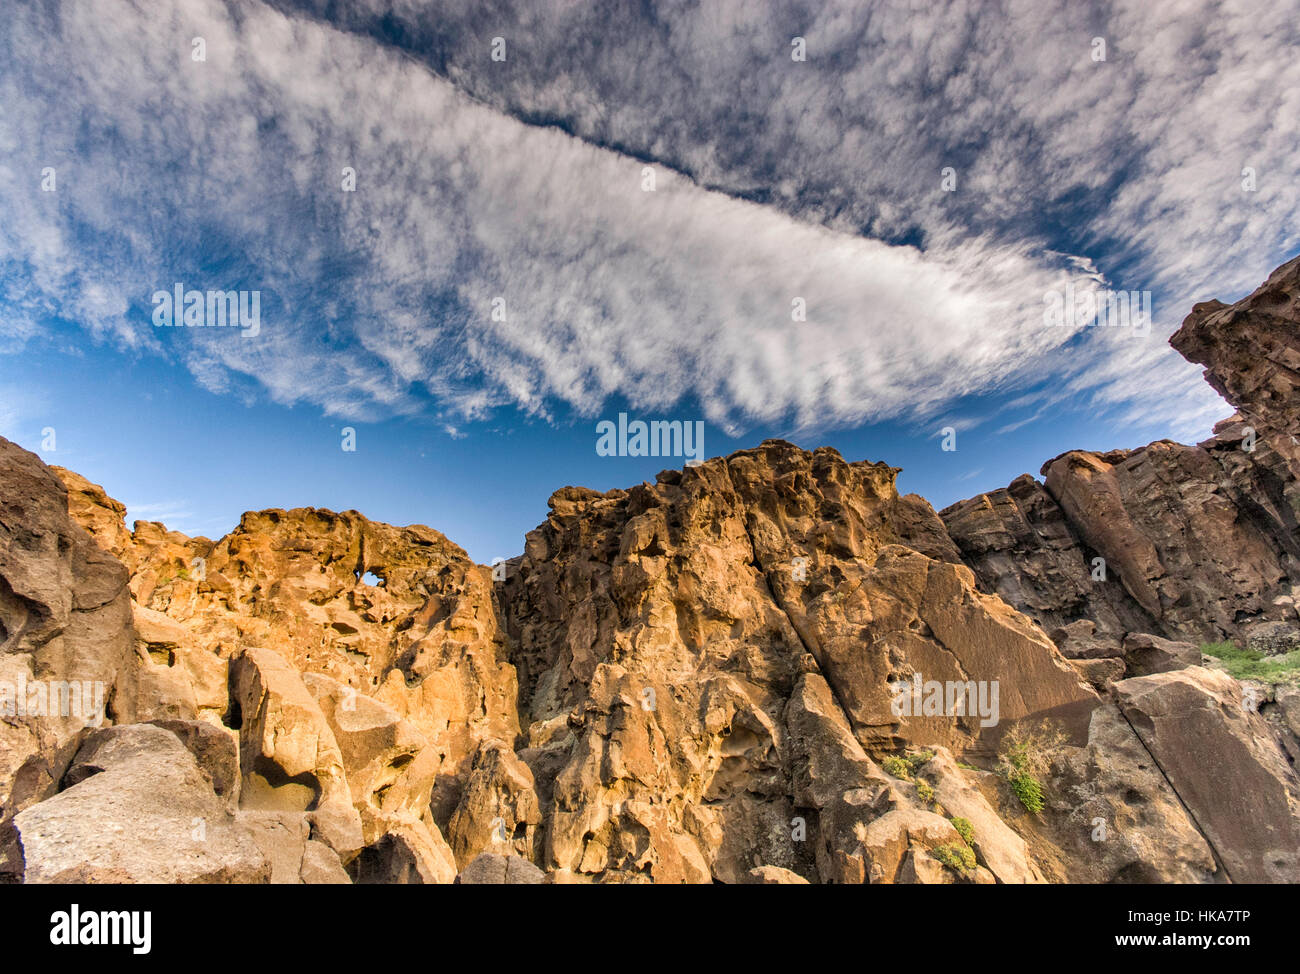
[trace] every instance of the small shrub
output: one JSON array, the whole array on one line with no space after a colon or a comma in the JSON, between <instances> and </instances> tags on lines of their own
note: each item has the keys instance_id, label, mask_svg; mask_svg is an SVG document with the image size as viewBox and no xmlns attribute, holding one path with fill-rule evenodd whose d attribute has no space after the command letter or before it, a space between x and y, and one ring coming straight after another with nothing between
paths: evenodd
<instances>
[{"instance_id":1,"label":"small shrub","mask_svg":"<svg viewBox=\"0 0 1300 974\"><path fill-rule=\"evenodd\" d=\"M909 762L896 756L890 756L883 759L882 766L887 773L897 778L905 780L911 780L912 765Z\"/></svg>"},{"instance_id":2,"label":"small shrub","mask_svg":"<svg viewBox=\"0 0 1300 974\"><path fill-rule=\"evenodd\" d=\"M934 788L927 782L919 780L916 784L918 795L923 802L927 804L934 801L935 795Z\"/></svg>"},{"instance_id":3,"label":"small shrub","mask_svg":"<svg viewBox=\"0 0 1300 974\"><path fill-rule=\"evenodd\" d=\"M1046 775L1055 759L1059 756L1067 741L1067 737L1063 730L1044 719L1036 728L1018 723L1004 738L999 750L997 770L1007 781L1022 774L1037 778Z\"/></svg>"},{"instance_id":4,"label":"small shrub","mask_svg":"<svg viewBox=\"0 0 1300 974\"><path fill-rule=\"evenodd\" d=\"M1043 792L1040 784L1034 777L1028 774L1020 774L1009 779L1013 790L1023 806L1032 814L1039 814L1044 808Z\"/></svg>"},{"instance_id":5,"label":"small shrub","mask_svg":"<svg viewBox=\"0 0 1300 974\"><path fill-rule=\"evenodd\" d=\"M1017 725L1005 737L1000 748L996 770L1010 785L1023 806L1034 815L1040 813L1045 806L1043 788L1039 779L1046 775L1066 744L1067 737L1063 730L1044 719L1036 728L1023 724Z\"/></svg>"},{"instance_id":6,"label":"small shrub","mask_svg":"<svg viewBox=\"0 0 1300 974\"><path fill-rule=\"evenodd\" d=\"M934 751L925 750L907 757L907 760L914 772L922 767L934 758Z\"/></svg>"},{"instance_id":7,"label":"small shrub","mask_svg":"<svg viewBox=\"0 0 1300 974\"><path fill-rule=\"evenodd\" d=\"M954 845L948 845L937 847L930 852L931 856L948 868L961 872L975 868L977 864L974 852L964 844L960 846Z\"/></svg>"},{"instance_id":8,"label":"small shrub","mask_svg":"<svg viewBox=\"0 0 1300 974\"><path fill-rule=\"evenodd\" d=\"M973 845L974 839L974 830L972 824L968 819L961 817L956 817L950 820L953 826L967 845Z\"/></svg>"}]
</instances>

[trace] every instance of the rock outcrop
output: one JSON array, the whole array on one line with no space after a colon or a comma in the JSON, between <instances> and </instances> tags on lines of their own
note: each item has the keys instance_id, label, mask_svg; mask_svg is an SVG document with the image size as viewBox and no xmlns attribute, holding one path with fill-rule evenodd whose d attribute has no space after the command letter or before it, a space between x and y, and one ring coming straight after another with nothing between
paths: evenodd
<instances>
[{"instance_id":1,"label":"rock outcrop","mask_svg":"<svg viewBox=\"0 0 1300 974\"><path fill-rule=\"evenodd\" d=\"M1116 657L1126 633L1138 632L1198 643L1242 637L1251 624L1296 618L1294 590L1300 583L1300 538L1295 529L1295 511L1269 504L1267 493L1256 490L1262 469L1241 449L1240 422L1227 421L1214 438L1194 447L1163 440L1136 450L1097 454L1074 450L1043 465L1044 484L1022 475L1010 487L958 503L940 513L948 529L985 588L994 591L1051 632L1085 620Z\"/></svg>"},{"instance_id":2,"label":"rock outcrop","mask_svg":"<svg viewBox=\"0 0 1300 974\"><path fill-rule=\"evenodd\" d=\"M1279 267L1257 291L1230 307L1216 301L1196 305L1170 343L1192 361L1207 365L1206 378L1239 412L1216 426L1213 437L1193 447L1163 440L1135 450L1100 453L1072 451L1045 463L1042 483L1025 474L1006 488L960 502L940 513L947 529L986 590L995 592L1052 632L1082 621L1092 622L1095 638L1085 654L1096 657L1098 641L1118 657L1126 633L1145 633L1186 642L1242 641L1251 629L1268 622L1296 622L1300 587L1300 406L1300 258Z\"/></svg>"},{"instance_id":3,"label":"rock outcrop","mask_svg":"<svg viewBox=\"0 0 1300 974\"><path fill-rule=\"evenodd\" d=\"M1197 666L1171 672L1121 681L1114 686L1120 707L1167 780L1187 805L1231 881L1253 883L1300 883L1300 780L1274 742L1263 719L1243 704L1241 686L1228 675Z\"/></svg>"},{"instance_id":4,"label":"rock outcrop","mask_svg":"<svg viewBox=\"0 0 1300 974\"><path fill-rule=\"evenodd\" d=\"M84 742L63 777L62 791L18 813L13 822L22 849L24 882L65 883L232 883L269 881L271 866L248 825L216 796L190 751L169 731L152 725L126 725L97 731Z\"/></svg>"},{"instance_id":5,"label":"rock outcrop","mask_svg":"<svg viewBox=\"0 0 1300 974\"><path fill-rule=\"evenodd\" d=\"M131 603L126 569L69 516L68 491L58 477L36 456L0 438L0 802L6 802L17 770L30 756L49 751L80 728L134 719L137 671L131 625Z\"/></svg>"},{"instance_id":6,"label":"rock outcrop","mask_svg":"<svg viewBox=\"0 0 1300 974\"><path fill-rule=\"evenodd\" d=\"M1300 433L1300 337L1300 256L1277 268L1255 292L1231 306L1215 301L1197 303L1169 343L1190 361L1206 366L1205 379L1261 433L1284 440L1283 453L1289 460L1291 496L1295 497L1296 480L1300 477L1300 466L1296 466L1296 440Z\"/></svg>"},{"instance_id":7,"label":"rock outcrop","mask_svg":"<svg viewBox=\"0 0 1300 974\"><path fill-rule=\"evenodd\" d=\"M771 865L823 880L844 875L838 857L852 857L864 816L908 804L868 757L923 743L987 755L994 744L989 733L1022 718L1058 717L1083 737L1096 696L1041 632L998 600L979 594L932 511L894 491L895 470L878 464L848 464L832 449L808 453L777 440L757 448L661 475L657 483L604 494L568 488L551 497L551 519L527 537L524 556L508 568L503 598L530 716L528 757L536 775L556 767L541 861L547 868L596 879L741 882L751 868ZM954 718L894 713L892 682L922 680L1001 687L1000 721L987 729L973 712ZM852 776L827 780L825 795L797 788L800 758L792 721L807 731L810 681L815 681L825 722L808 745L827 766L856 768ZM821 824L823 856L790 837L794 819ZM869 777L880 791L868 809L848 810L842 795L863 787Z\"/></svg>"}]
</instances>

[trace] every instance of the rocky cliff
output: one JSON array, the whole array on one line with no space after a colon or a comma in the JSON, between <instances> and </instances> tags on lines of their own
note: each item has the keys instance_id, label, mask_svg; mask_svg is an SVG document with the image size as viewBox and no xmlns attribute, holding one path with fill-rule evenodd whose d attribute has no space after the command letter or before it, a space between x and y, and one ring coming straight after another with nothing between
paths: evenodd
<instances>
[{"instance_id":1,"label":"rocky cliff","mask_svg":"<svg viewBox=\"0 0 1300 974\"><path fill-rule=\"evenodd\" d=\"M1024 475L1007 488L961 502L941 512L946 528L982 583L1084 655L1095 656L1110 648L1116 657L1126 633L1142 632L1189 641L1250 640L1252 631L1295 620L1300 581L1300 338L1300 257L1282 266L1254 293L1231 307L1215 302L1197 304L1170 342L1192 361L1207 365L1206 378L1239 412L1216 426L1212 438L1193 447L1163 440L1138 449L1100 454L1074 450L1043 464L1042 483Z\"/></svg>"},{"instance_id":2,"label":"rocky cliff","mask_svg":"<svg viewBox=\"0 0 1300 974\"><path fill-rule=\"evenodd\" d=\"M256 511L216 542L136 521L101 488L0 440L0 664L10 687L78 680L103 687L103 712L39 714L0 693L0 872L16 881L309 882L1300 882L1300 703L1287 678L1241 683L1199 647L1232 638L1290 659L1300 578L1297 490L1297 260L1238 305L1199 304L1173 340L1240 411L1197 447L1162 441L1133 452L1067 453L1008 487L935 513L922 498L897 494L894 468L773 441L620 491L558 490L520 557L490 569L435 531L314 509Z\"/></svg>"}]
</instances>

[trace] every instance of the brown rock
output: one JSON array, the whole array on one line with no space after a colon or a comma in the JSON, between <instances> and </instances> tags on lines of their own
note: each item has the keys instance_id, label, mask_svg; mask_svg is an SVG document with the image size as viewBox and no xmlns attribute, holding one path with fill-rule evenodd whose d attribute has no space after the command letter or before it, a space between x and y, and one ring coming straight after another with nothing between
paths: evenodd
<instances>
[{"instance_id":1,"label":"brown rock","mask_svg":"<svg viewBox=\"0 0 1300 974\"><path fill-rule=\"evenodd\" d=\"M1109 685L1115 680L1123 678L1125 674L1125 663L1121 658L1107 658L1094 659L1073 659L1069 661L1082 678L1099 692L1104 692Z\"/></svg>"},{"instance_id":2,"label":"brown rock","mask_svg":"<svg viewBox=\"0 0 1300 974\"><path fill-rule=\"evenodd\" d=\"M484 741L476 756L459 804L450 821L447 837L460 868L464 869L479 853L488 851L503 855L508 850L525 858L533 856L535 828L541 824L542 818L531 771L503 741Z\"/></svg>"},{"instance_id":3,"label":"brown rock","mask_svg":"<svg viewBox=\"0 0 1300 974\"><path fill-rule=\"evenodd\" d=\"M450 884L456 880L456 865L450 849L438 832L418 822L397 822L378 841L367 846L348 866L355 884L381 883L422 884Z\"/></svg>"},{"instance_id":4,"label":"brown rock","mask_svg":"<svg viewBox=\"0 0 1300 974\"><path fill-rule=\"evenodd\" d=\"M1206 366L1205 379L1260 430L1290 437L1300 435L1300 340L1295 323L1300 319L1300 258L1295 258L1274 270L1256 291L1230 307L1218 301L1198 302L1169 343L1189 360ZM1300 479L1300 467L1292 466L1290 480Z\"/></svg>"},{"instance_id":5,"label":"brown rock","mask_svg":"<svg viewBox=\"0 0 1300 974\"><path fill-rule=\"evenodd\" d=\"M1202 664L1202 655L1197 644L1167 640L1145 633L1130 633L1125 636L1123 645L1126 674L1130 676L1144 676Z\"/></svg>"},{"instance_id":6,"label":"brown rock","mask_svg":"<svg viewBox=\"0 0 1300 974\"><path fill-rule=\"evenodd\" d=\"M1138 450L1101 455L1074 451L1045 465L1047 486L1087 544L1100 554L1134 600L1158 623L1161 636L1198 642L1213 641L1237 632L1242 620L1268 612L1272 594L1290 590L1285 554L1269 531L1245 517L1219 484L1227 478L1221 466L1204 449L1161 441Z\"/></svg>"},{"instance_id":7,"label":"brown rock","mask_svg":"<svg viewBox=\"0 0 1300 974\"><path fill-rule=\"evenodd\" d=\"M67 490L40 458L0 438L0 802L5 801L15 773L28 757L55 746L81 728L134 719L135 669L127 576L124 568L68 516Z\"/></svg>"},{"instance_id":8,"label":"brown rock","mask_svg":"<svg viewBox=\"0 0 1300 974\"><path fill-rule=\"evenodd\" d=\"M996 594L1050 632L1075 631L1083 644L1076 650L1062 645L1065 654L1089 659L1119 653L1092 650L1094 631L1099 641L1116 642L1125 631L1151 628L1153 621L1138 602L1121 587L1114 569L1102 576L1095 563L1098 553L1088 548L1058 502L1041 483L1025 473L1008 487L959 502L939 514L965 560L974 569L982 589ZM1084 630L1075 628L1083 623L1091 627Z\"/></svg>"},{"instance_id":9,"label":"brown rock","mask_svg":"<svg viewBox=\"0 0 1300 974\"><path fill-rule=\"evenodd\" d=\"M1123 712L1212 847L1227 876L1234 882L1300 882L1300 785L1262 717L1242 706L1239 684L1225 674L1198 666L1121 681L1114 688Z\"/></svg>"},{"instance_id":10,"label":"brown rock","mask_svg":"<svg viewBox=\"0 0 1300 974\"><path fill-rule=\"evenodd\" d=\"M1025 816L1002 782L991 775L984 776L981 791L1006 804L997 805L1003 821L1015 821L1028 842L1031 854L1053 882L1171 884L1212 882L1216 876L1216 864L1208 844L1156 762L1114 703L1108 702L1093 712L1087 746L1067 749L1045 783L1048 810L1040 817Z\"/></svg>"}]
</instances>

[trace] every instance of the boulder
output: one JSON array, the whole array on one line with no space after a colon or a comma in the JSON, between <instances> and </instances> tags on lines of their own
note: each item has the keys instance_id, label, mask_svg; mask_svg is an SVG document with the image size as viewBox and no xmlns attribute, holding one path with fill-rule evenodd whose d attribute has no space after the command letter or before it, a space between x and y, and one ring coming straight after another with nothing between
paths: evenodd
<instances>
[{"instance_id":1,"label":"boulder","mask_svg":"<svg viewBox=\"0 0 1300 974\"><path fill-rule=\"evenodd\" d=\"M1275 621L1261 623L1254 626L1246 633L1245 644L1246 648L1260 652L1267 656L1281 655L1300 650L1300 626L1292 622Z\"/></svg>"},{"instance_id":2,"label":"boulder","mask_svg":"<svg viewBox=\"0 0 1300 974\"><path fill-rule=\"evenodd\" d=\"M1147 633L1129 633L1124 637L1123 648L1126 676L1144 676L1202 664L1202 656L1199 646L1193 643L1167 640Z\"/></svg>"},{"instance_id":3,"label":"boulder","mask_svg":"<svg viewBox=\"0 0 1300 974\"><path fill-rule=\"evenodd\" d=\"M256 883L270 880L271 865L250 831L215 793L190 752L173 733L152 725L127 725L100 730L88 737L63 777L64 790L21 811L13 820L22 849L24 882L53 883Z\"/></svg>"},{"instance_id":4,"label":"boulder","mask_svg":"<svg viewBox=\"0 0 1300 974\"><path fill-rule=\"evenodd\" d=\"M478 855L461 871L456 880L458 884L538 885L546 883L546 875L530 862L518 856L497 854L485 852Z\"/></svg>"},{"instance_id":5,"label":"boulder","mask_svg":"<svg viewBox=\"0 0 1300 974\"><path fill-rule=\"evenodd\" d=\"M1117 700L1124 714L1209 843L1228 878L1235 882L1298 882L1300 876L1300 784L1262 717L1243 706L1240 685L1227 674L1197 666L1179 670L1125 680L1114 685Z\"/></svg>"}]
</instances>

